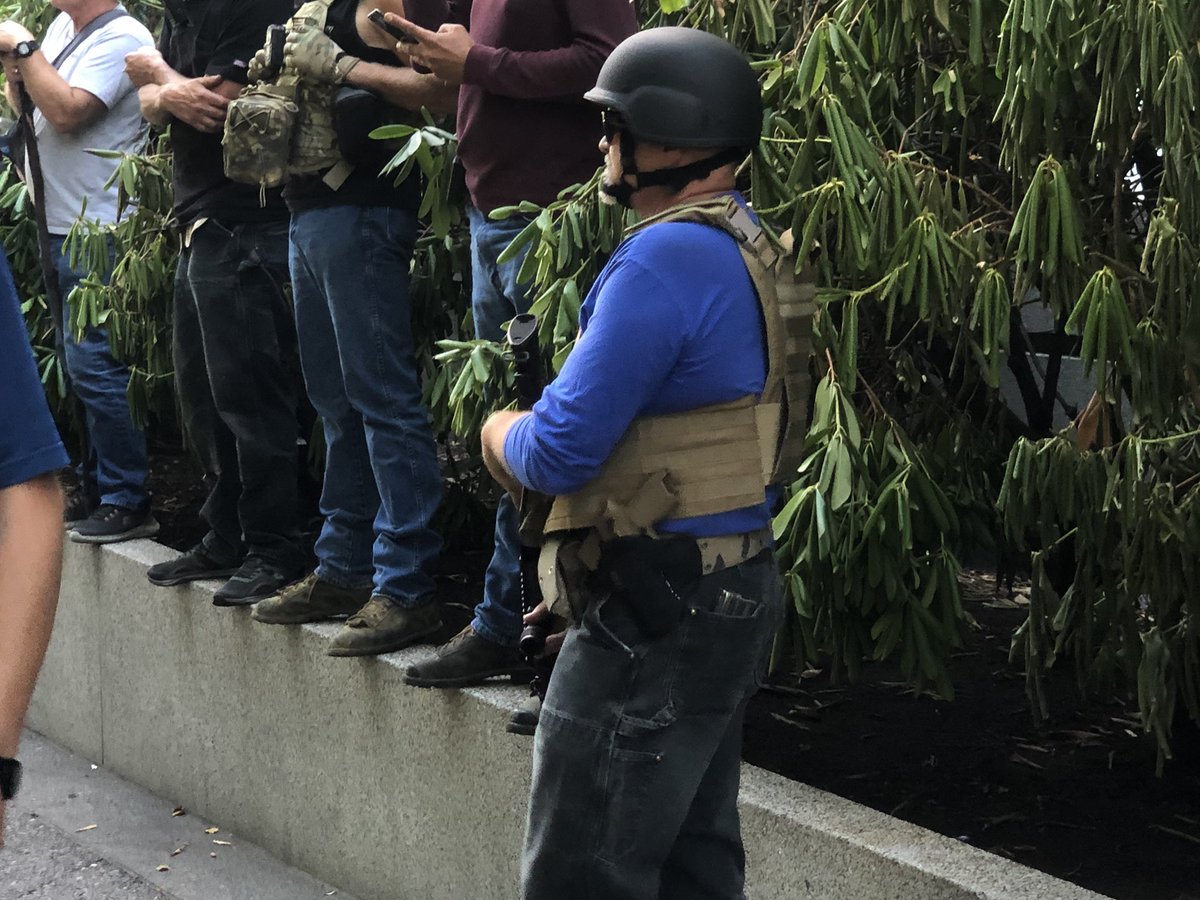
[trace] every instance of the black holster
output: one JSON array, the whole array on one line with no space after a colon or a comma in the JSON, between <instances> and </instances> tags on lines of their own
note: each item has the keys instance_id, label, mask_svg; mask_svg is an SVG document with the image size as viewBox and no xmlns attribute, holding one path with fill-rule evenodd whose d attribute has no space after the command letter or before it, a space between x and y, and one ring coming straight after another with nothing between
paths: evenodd
<instances>
[{"instance_id":1,"label":"black holster","mask_svg":"<svg viewBox=\"0 0 1200 900\"><path fill-rule=\"evenodd\" d=\"M339 150L346 160L356 164L364 160L374 142L368 135L380 125L385 104L377 95L368 90L350 86L342 86L335 95L333 119Z\"/></svg>"},{"instance_id":2,"label":"black holster","mask_svg":"<svg viewBox=\"0 0 1200 900\"><path fill-rule=\"evenodd\" d=\"M699 548L695 539L684 536L653 538L644 535L620 538L604 543L600 563L595 575L601 582L616 588L637 624L648 637L660 637L670 632L682 619L687 607L686 595L691 585L701 576L702 566Z\"/></svg>"}]
</instances>

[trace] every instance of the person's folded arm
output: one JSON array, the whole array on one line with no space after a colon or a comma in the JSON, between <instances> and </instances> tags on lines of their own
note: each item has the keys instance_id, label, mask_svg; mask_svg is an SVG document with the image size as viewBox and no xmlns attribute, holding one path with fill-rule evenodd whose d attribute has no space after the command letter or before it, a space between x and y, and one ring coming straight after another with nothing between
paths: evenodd
<instances>
[{"instance_id":1,"label":"person's folded arm","mask_svg":"<svg viewBox=\"0 0 1200 900\"><path fill-rule=\"evenodd\" d=\"M37 51L31 57L17 62L17 68L34 104L54 130L61 134L72 134L99 118L107 109L105 103L93 93L80 87L73 87L54 68L41 52Z\"/></svg>"},{"instance_id":2,"label":"person's folded arm","mask_svg":"<svg viewBox=\"0 0 1200 900\"><path fill-rule=\"evenodd\" d=\"M69 78L65 78L40 51L23 60L17 60L15 65L34 103L50 125L61 134L71 134L87 126L101 116L134 88L125 72L123 62L129 54L147 47L137 35L125 31L99 34L81 51Z\"/></svg>"},{"instance_id":3,"label":"person's folded arm","mask_svg":"<svg viewBox=\"0 0 1200 900\"><path fill-rule=\"evenodd\" d=\"M412 111L418 111L423 107L438 117L452 113L456 107L458 89L429 74L419 73L410 68L391 66L363 61L351 68L346 80L348 84L367 89L376 93L391 105Z\"/></svg>"},{"instance_id":4,"label":"person's folded arm","mask_svg":"<svg viewBox=\"0 0 1200 900\"><path fill-rule=\"evenodd\" d=\"M143 118L151 124L160 127L167 125L170 120L170 113L162 106L161 89L162 85L148 84L138 88L139 103Z\"/></svg>"},{"instance_id":5,"label":"person's folded arm","mask_svg":"<svg viewBox=\"0 0 1200 900\"><path fill-rule=\"evenodd\" d=\"M137 91L143 117L152 124L162 126L168 124L171 114L165 107L162 101L162 88L168 84L186 80L183 76L168 65L158 49L146 48L132 53L126 56L126 72Z\"/></svg>"},{"instance_id":6,"label":"person's folded arm","mask_svg":"<svg viewBox=\"0 0 1200 900\"><path fill-rule=\"evenodd\" d=\"M206 75L199 78L187 78L167 64L159 51L148 48L126 55L126 72L137 90L143 118L157 126L166 126L174 117L202 131L211 132L219 131L223 125L228 102L237 96L242 86L239 82L227 79L219 74Z\"/></svg>"},{"instance_id":7,"label":"person's folded arm","mask_svg":"<svg viewBox=\"0 0 1200 900\"><path fill-rule=\"evenodd\" d=\"M162 59L161 50L170 42L161 38L157 63L150 54L135 54L126 61L139 71L128 71L138 89L143 116L155 125L165 125L174 117L200 131L214 133L222 130L229 101L235 99L248 81L248 62L262 45L268 26L285 22L291 3L257 1L233 4L230 18L222 27L210 52L204 73L197 78L187 78L174 70Z\"/></svg>"},{"instance_id":8,"label":"person's folded arm","mask_svg":"<svg viewBox=\"0 0 1200 900\"><path fill-rule=\"evenodd\" d=\"M570 44L560 48L536 51L521 51L475 44L468 52L463 69L463 83L476 85L491 93L521 99L552 99L566 97L578 98L595 85L600 68L617 44L636 31L637 25L633 6L626 0L571 0L566 4L572 35Z\"/></svg>"},{"instance_id":9,"label":"person's folded arm","mask_svg":"<svg viewBox=\"0 0 1200 900\"><path fill-rule=\"evenodd\" d=\"M139 100L144 118L155 125L163 126L175 118L202 132L216 133L222 129L229 102L240 94L242 85L224 79L218 75L207 75L199 78L175 80L162 84L149 84L139 88Z\"/></svg>"},{"instance_id":10,"label":"person's folded arm","mask_svg":"<svg viewBox=\"0 0 1200 900\"><path fill-rule=\"evenodd\" d=\"M40 49L23 58L17 58L14 52L17 44L34 41L34 35L19 23L10 20L0 24L0 52L5 58L5 66L10 74L10 84L14 75L24 83L34 103L50 125L59 133L70 133L98 117L105 109L104 103L92 92L73 86L58 72Z\"/></svg>"}]
</instances>

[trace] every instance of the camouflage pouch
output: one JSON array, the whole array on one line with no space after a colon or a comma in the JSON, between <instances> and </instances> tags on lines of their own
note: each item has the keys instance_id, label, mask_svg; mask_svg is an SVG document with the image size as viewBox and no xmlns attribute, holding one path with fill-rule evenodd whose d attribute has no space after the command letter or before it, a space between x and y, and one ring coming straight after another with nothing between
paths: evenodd
<instances>
[{"instance_id":1,"label":"camouflage pouch","mask_svg":"<svg viewBox=\"0 0 1200 900\"><path fill-rule=\"evenodd\" d=\"M259 85L248 88L229 106L222 143L225 175L234 181L258 186L263 189L277 187L287 180L299 108L291 98L273 86Z\"/></svg>"},{"instance_id":2,"label":"camouflage pouch","mask_svg":"<svg viewBox=\"0 0 1200 900\"><path fill-rule=\"evenodd\" d=\"M319 173L338 163L343 159L339 146L334 121L334 97L337 89L331 85L302 83L297 84L296 99L298 110L290 150L288 168L291 175L302 175Z\"/></svg>"}]
</instances>

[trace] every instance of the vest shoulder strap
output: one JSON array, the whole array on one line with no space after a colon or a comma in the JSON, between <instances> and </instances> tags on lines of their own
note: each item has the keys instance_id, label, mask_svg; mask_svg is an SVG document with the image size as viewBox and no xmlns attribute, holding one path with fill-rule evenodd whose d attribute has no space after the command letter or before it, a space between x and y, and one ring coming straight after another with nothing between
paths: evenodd
<instances>
[{"instance_id":1,"label":"vest shoulder strap","mask_svg":"<svg viewBox=\"0 0 1200 900\"><path fill-rule=\"evenodd\" d=\"M797 278L788 241L777 241L732 194L678 204L633 226L627 231L629 235L662 222L693 222L717 228L730 235L738 244L743 262L754 285L762 311L768 349L768 370L761 403L778 414L778 435L772 465L768 470L773 481L785 476L799 464L811 393L811 366L813 323L816 311L814 286L809 276Z\"/></svg>"},{"instance_id":2,"label":"vest shoulder strap","mask_svg":"<svg viewBox=\"0 0 1200 900\"><path fill-rule=\"evenodd\" d=\"M771 238L767 231L733 196L727 196L684 202L645 219L626 229L627 236L657 224L668 222L691 222L710 225L726 232L742 246L751 248L764 265L769 268L774 267L782 255L782 249Z\"/></svg>"}]
</instances>

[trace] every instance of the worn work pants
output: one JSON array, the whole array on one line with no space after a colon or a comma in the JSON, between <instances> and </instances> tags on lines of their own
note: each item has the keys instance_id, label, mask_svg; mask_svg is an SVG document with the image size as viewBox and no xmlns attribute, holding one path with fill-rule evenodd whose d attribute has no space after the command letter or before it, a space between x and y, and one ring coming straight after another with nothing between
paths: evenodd
<instances>
[{"instance_id":1,"label":"worn work pants","mask_svg":"<svg viewBox=\"0 0 1200 900\"><path fill-rule=\"evenodd\" d=\"M211 218L194 231L190 247L182 250L176 275L173 336L176 377L186 436L201 460L212 490L201 512L210 529L202 544L212 558L235 563L244 554L256 556L281 569L301 574L308 557L299 546L297 523L297 443L295 329L287 293L287 222L227 225Z\"/></svg>"},{"instance_id":2,"label":"worn work pants","mask_svg":"<svg viewBox=\"0 0 1200 900\"><path fill-rule=\"evenodd\" d=\"M290 258L301 359L309 398L323 421L327 456L320 508L325 521L316 545L319 577L341 587L373 586L374 592L405 608L430 602L435 585L429 568L442 543L430 523L440 501L441 483L436 448L416 366L409 297L409 268L418 227L413 212L404 209L345 205L295 213L290 234Z\"/></svg>"},{"instance_id":3,"label":"worn work pants","mask_svg":"<svg viewBox=\"0 0 1200 900\"><path fill-rule=\"evenodd\" d=\"M783 613L783 592L771 552L766 551L752 560L676 588L688 606L682 621L668 634L651 640L640 631L628 609L638 596L600 591L579 625L569 632L548 689L535 740L533 779L522 871L524 900L703 900L734 900L743 897L744 858L737 807L744 705L760 683L771 641Z\"/></svg>"},{"instance_id":4,"label":"worn work pants","mask_svg":"<svg viewBox=\"0 0 1200 900\"><path fill-rule=\"evenodd\" d=\"M518 215L494 221L473 206L468 208L471 239L472 271L472 311L476 338L500 342L504 340L503 325L517 315L528 311L531 300L529 283L522 284L516 281L526 250L513 259L501 264L497 258L529 223L529 217ZM486 572L483 599L476 608L472 627L478 634L495 643L515 647L522 629L519 570L520 548L518 511L506 491L498 503L494 533L494 552Z\"/></svg>"},{"instance_id":5,"label":"worn work pants","mask_svg":"<svg viewBox=\"0 0 1200 900\"><path fill-rule=\"evenodd\" d=\"M86 273L72 268L68 254L64 252L65 236L50 235L50 249L64 306L65 334L56 336L63 344L63 354L73 393L78 397L83 408L91 458L80 462L97 491L99 503L135 510L147 507L150 498L146 488L148 465L145 435L132 418L127 395L130 377L129 368L113 356L107 329L89 326L78 338L72 325L73 314L69 297Z\"/></svg>"}]
</instances>

